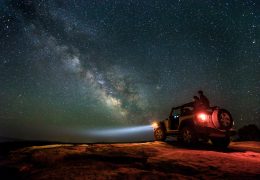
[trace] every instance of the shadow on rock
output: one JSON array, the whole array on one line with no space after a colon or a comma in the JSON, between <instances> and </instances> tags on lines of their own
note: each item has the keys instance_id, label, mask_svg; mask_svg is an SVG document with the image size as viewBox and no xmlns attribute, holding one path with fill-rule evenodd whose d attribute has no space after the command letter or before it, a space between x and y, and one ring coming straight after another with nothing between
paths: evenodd
<instances>
[{"instance_id":1,"label":"shadow on rock","mask_svg":"<svg viewBox=\"0 0 260 180\"><path fill-rule=\"evenodd\" d=\"M195 150L210 151L223 152L227 153L238 152L245 152L245 150L239 149L235 149L229 146L230 147L225 148L217 147L210 143L210 141L206 142L198 142L195 144L190 145L186 145L180 142L176 141L166 141L167 144L178 147L179 148L187 149L191 150Z\"/></svg>"}]
</instances>

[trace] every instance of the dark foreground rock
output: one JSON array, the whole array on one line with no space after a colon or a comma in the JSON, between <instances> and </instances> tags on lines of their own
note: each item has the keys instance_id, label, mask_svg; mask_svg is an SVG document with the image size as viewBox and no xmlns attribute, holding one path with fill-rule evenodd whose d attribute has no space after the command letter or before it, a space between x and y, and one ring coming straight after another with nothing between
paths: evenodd
<instances>
[{"instance_id":1,"label":"dark foreground rock","mask_svg":"<svg viewBox=\"0 0 260 180\"><path fill-rule=\"evenodd\" d=\"M234 142L227 150L216 149L209 144L201 144L195 147L186 148L174 142L148 142L146 143L105 144L56 144L21 147L10 149L6 147L1 147L9 150L1 152L0 174L1 178L8 179L89 179L160 179L218 179L260 179L260 142Z\"/></svg>"}]
</instances>

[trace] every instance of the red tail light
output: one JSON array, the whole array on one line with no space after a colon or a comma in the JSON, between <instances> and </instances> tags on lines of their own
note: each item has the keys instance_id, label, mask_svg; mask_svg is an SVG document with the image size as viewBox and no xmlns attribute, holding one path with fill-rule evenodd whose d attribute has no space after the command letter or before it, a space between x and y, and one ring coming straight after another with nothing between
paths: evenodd
<instances>
[{"instance_id":1,"label":"red tail light","mask_svg":"<svg viewBox=\"0 0 260 180\"><path fill-rule=\"evenodd\" d=\"M204 113L199 113L197 116L198 120L201 120L199 121L204 122L208 120L208 115Z\"/></svg>"}]
</instances>

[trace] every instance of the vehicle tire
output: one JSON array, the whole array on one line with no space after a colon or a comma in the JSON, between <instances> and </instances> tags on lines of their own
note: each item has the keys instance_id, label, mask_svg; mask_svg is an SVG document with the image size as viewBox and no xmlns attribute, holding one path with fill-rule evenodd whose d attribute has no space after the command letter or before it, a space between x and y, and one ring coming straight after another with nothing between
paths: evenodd
<instances>
[{"instance_id":1,"label":"vehicle tire","mask_svg":"<svg viewBox=\"0 0 260 180\"><path fill-rule=\"evenodd\" d=\"M220 129L227 130L229 130L233 125L233 120L231 115L230 112L224 109L220 109L219 113L218 114L218 118L220 126Z\"/></svg>"},{"instance_id":2,"label":"vehicle tire","mask_svg":"<svg viewBox=\"0 0 260 180\"><path fill-rule=\"evenodd\" d=\"M191 145L196 143L198 140L198 139L194 130L193 127L185 126L187 127L183 127L181 130L180 135L178 139L183 143L187 145Z\"/></svg>"},{"instance_id":3,"label":"vehicle tire","mask_svg":"<svg viewBox=\"0 0 260 180\"><path fill-rule=\"evenodd\" d=\"M214 125L217 129L224 130L228 130L232 128L233 124L233 119L229 111L228 111L224 109L217 109L213 111L212 116L212 121Z\"/></svg>"},{"instance_id":4,"label":"vehicle tire","mask_svg":"<svg viewBox=\"0 0 260 180\"><path fill-rule=\"evenodd\" d=\"M156 141L165 141L166 137L166 135L165 131L162 127L158 127L158 128L154 130L154 137Z\"/></svg>"},{"instance_id":5,"label":"vehicle tire","mask_svg":"<svg viewBox=\"0 0 260 180\"><path fill-rule=\"evenodd\" d=\"M230 143L230 137L226 137L222 138L211 138L211 141L214 146L222 148L227 148Z\"/></svg>"}]
</instances>

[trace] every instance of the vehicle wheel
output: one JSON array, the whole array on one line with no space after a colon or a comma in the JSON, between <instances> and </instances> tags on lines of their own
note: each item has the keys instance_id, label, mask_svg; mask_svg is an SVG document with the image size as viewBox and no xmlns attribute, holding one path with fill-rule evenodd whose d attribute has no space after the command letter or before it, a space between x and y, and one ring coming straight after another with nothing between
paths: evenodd
<instances>
[{"instance_id":1,"label":"vehicle wheel","mask_svg":"<svg viewBox=\"0 0 260 180\"><path fill-rule=\"evenodd\" d=\"M231 128L233 124L233 120L231 115L230 112L224 109L220 109L218 116L220 127L222 129L223 129L227 130Z\"/></svg>"},{"instance_id":2,"label":"vehicle wheel","mask_svg":"<svg viewBox=\"0 0 260 180\"><path fill-rule=\"evenodd\" d=\"M196 143L198 139L194 130L192 127L185 127L181 130L180 139L183 143L187 145L191 145Z\"/></svg>"},{"instance_id":3,"label":"vehicle wheel","mask_svg":"<svg viewBox=\"0 0 260 180\"><path fill-rule=\"evenodd\" d=\"M229 111L228 111L224 109L215 109L212 114L212 121L214 125L217 129L224 130L228 130L232 128L233 124L233 122L234 122L232 117Z\"/></svg>"},{"instance_id":4,"label":"vehicle wheel","mask_svg":"<svg viewBox=\"0 0 260 180\"><path fill-rule=\"evenodd\" d=\"M230 137L226 137L222 138L211 138L211 141L214 146L223 148L227 148L230 143Z\"/></svg>"},{"instance_id":5,"label":"vehicle wheel","mask_svg":"<svg viewBox=\"0 0 260 180\"><path fill-rule=\"evenodd\" d=\"M164 141L166 138L166 134L163 128L162 127L158 127L154 132L154 137L156 141Z\"/></svg>"}]
</instances>

